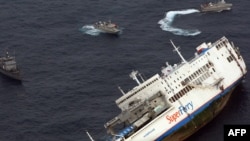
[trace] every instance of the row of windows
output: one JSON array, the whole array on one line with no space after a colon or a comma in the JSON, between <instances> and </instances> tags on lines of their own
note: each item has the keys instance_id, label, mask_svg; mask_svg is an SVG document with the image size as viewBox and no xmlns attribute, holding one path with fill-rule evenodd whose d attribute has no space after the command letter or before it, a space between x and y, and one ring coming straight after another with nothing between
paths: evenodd
<instances>
[{"instance_id":1,"label":"row of windows","mask_svg":"<svg viewBox=\"0 0 250 141\"><path fill-rule=\"evenodd\" d=\"M170 98L169 99L169 100L172 104L174 102L183 96L194 88L193 86L188 86L184 88L176 94Z\"/></svg>"},{"instance_id":2,"label":"row of windows","mask_svg":"<svg viewBox=\"0 0 250 141\"><path fill-rule=\"evenodd\" d=\"M201 76L193 82L193 83L197 85L201 84L201 82L202 82L208 78L209 76L210 78L210 76L209 72L207 72ZM215 71L214 68L213 70Z\"/></svg>"},{"instance_id":3,"label":"row of windows","mask_svg":"<svg viewBox=\"0 0 250 141\"><path fill-rule=\"evenodd\" d=\"M195 82L196 84L200 83L206 79L210 76L209 72L207 70L212 66L212 62L211 64L210 62L206 64L192 74L183 81L180 83L184 86L189 82L190 82L195 79L198 78ZM169 101L173 103L174 102L183 96L188 92L194 88L193 86L187 86L184 88L176 94L170 98L169 97ZM213 70L215 71L214 68Z\"/></svg>"},{"instance_id":4,"label":"row of windows","mask_svg":"<svg viewBox=\"0 0 250 141\"><path fill-rule=\"evenodd\" d=\"M187 83L198 77L201 73L202 75L202 72L205 72L211 65L212 67L212 63L208 62L210 63L208 63L202 67L192 74L187 78L183 81L181 83L183 87L186 83ZM174 84L175 83L178 81L174 80ZM177 89L178 87L176 86L175 88ZM179 78L176 79L179 81ZM181 75L180 78L181 79L182 79ZM185 76L185 74L182 75ZM172 83L169 84L172 85ZM180 85L178 85L179 86L180 88Z\"/></svg>"},{"instance_id":5,"label":"row of windows","mask_svg":"<svg viewBox=\"0 0 250 141\"><path fill-rule=\"evenodd\" d=\"M189 82L190 82L195 79L200 75L205 72L207 72L207 70L212 66L212 62L211 64L210 62L206 64L192 74L183 81L181 83L183 86L187 84Z\"/></svg>"},{"instance_id":6,"label":"row of windows","mask_svg":"<svg viewBox=\"0 0 250 141\"><path fill-rule=\"evenodd\" d=\"M216 46L217 50L218 50L223 47L226 46L227 48L227 41L225 41L218 43Z\"/></svg>"},{"instance_id":7,"label":"row of windows","mask_svg":"<svg viewBox=\"0 0 250 141\"><path fill-rule=\"evenodd\" d=\"M230 62L234 60L234 58L230 55L231 56L227 57L228 62Z\"/></svg>"}]
</instances>

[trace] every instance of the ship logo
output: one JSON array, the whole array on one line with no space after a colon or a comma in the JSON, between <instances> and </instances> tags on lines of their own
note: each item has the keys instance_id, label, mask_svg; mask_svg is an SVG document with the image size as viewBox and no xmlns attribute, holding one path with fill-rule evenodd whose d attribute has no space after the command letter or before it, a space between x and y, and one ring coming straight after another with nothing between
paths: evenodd
<instances>
[{"instance_id":1,"label":"ship logo","mask_svg":"<svg viewBox=\"0 0 250 141\"><path fill-rule=\"evenodd\" d=\"M179 106L179 108L177 109L180 109L173 114L169 116L168 114L166 117L166 118L169 122L170 125L172 122L176 122L177 119L181 116L189 111L192 111L193 109L193 103L191 100L190 102L183 106Z\"/></svg>"}]
</instances>

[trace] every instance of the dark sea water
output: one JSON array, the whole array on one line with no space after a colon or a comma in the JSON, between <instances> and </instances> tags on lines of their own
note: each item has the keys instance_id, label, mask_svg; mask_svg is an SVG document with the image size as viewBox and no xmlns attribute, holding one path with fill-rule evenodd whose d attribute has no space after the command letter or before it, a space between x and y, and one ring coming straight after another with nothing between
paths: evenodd
<instances>
[{"instance_id":1,"label":"dark sea water","mask_svg":"<svg viewBox=\"0 0 250 141\"><path fill-rule=\"evenodd\" d=\"M167 60L170 64L178 63L180 59L171 46L169 40L172 39L176 45L181 47L182 54L187 59L192 57L196 47L203 42L213 42L220 38L225 36L239 47L247 65L250 65L249 47L250 43L250 2L246 0L227 0L233 4L233 10L219 13L209 13L205 14L198 11L199 6L204 0L101 0L0 0L0 55L6 50L15 55L22 72L23 82L19 83L0 75L0 141L90 141L84 131L88 130L96 140L101 140L105 137L104 123L112 118L120 112L114 101L123 94L116 88L120 86L126 92L137 84L129 78L129 73L133 70L139 71L148 78L159 72ZM187 140L189 141L223 141L223 124L250 124L250 78L248 74L245 79L236 90L225 109L210 123ZM93 31L92 24L100 20L111 20L119 25L124 30L120 36L112 36ZM172 12L169 18L167 12Z\"/></svg>"}]
</instances>

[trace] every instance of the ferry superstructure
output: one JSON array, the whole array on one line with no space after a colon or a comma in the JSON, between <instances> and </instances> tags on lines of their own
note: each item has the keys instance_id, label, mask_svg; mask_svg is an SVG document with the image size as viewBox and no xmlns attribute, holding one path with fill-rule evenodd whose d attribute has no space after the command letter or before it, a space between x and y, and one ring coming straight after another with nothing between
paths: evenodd
<instances>
[{"instance_id":1,"label":"ferry superstructure","mask_svg":"<svg viewBox=\"0 0 250 141\"><path fill-rule=\"evenodd\" d=\"M156 74L145 81L138 71L133 71L129 76L139 84L126 93L120 89L123 95L115 101L117 105L121 110L122 112L104 125L110 137L108 140L113 141L181 141L187 138L197 131L216 116L224 107L227 103L233 90L244 78L247 72L246 65L240 53L239 48L234 46L235 45L225 37L223 37L213 43L203 43L197 47L194 57L190 60L186 61L179 51L177 47L171 42L181 58L182 62L174 65L167 64L161 69L161 74Z\"/></svg>"}]
</instances>

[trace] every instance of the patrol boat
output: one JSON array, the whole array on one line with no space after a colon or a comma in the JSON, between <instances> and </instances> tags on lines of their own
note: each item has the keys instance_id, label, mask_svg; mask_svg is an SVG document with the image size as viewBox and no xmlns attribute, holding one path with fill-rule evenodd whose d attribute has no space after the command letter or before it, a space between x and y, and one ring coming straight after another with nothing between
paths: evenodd
<instances>
[{"instance_id":1,"label":"patrol boat","mask_svg":"<svg viewBox=\"0 0 250 141\"><path fill-rule=\"evenodd\" d=\"M21 81L20 70L17 65L16 62L15 57L10 56L8 52L9 51L7 51L4 57L0 57L0 72L6 76L7 76L13 79Z\"/></svg>"},{"instance_id":2,"label":"patrol boat","mask_svg":"<svg viewBox=\"0 0 250 141\"><path fill-rule=\"evenodd\" d=\"M116 24L111 22L111 21L106 22L104 21L101 21L97 22L94 24L94 28L100 30L101 32L113 34L119 34L121 31Z\"/></svg>"},{"instance_id":3,"label":"patrol boat","mask_svg":"<svg viewBox=\"0 0 250 141\"><path fill-rule=\"evenodd\" d=\"M117 105L120 109L121 113L106 123L104 126L107 130L107 134L109 134L108 141L180 141L188 138L210 121L222 110L227 103L231 94L235 88L244 78L247 73L246 65L238 47L234 46L233 42L228 42L230 41L224 36L213 43L209 42L208 43L204 42L197 47L193 58L187 61L182 55L177 46L170 40L175 50L182 60L180 63L172 65L168 63L162 67L160 74L156 74L146 80L142 77L138 71L133 71L129 76L139 84L126 93L120 88L121 92L123 95L115 101ZM87 133L92 141L94 140L87 131Z\"/></svg>"},{"instance_id":4,"label":"patrol boat","mask_svg":"<svg viewBox=\"0 0 250 141\"><path fill-rule=\"evenodd\" d=\"M221 0L215 3L211 2L205 4L201 4L201 12L220 12L226 10L231 10L232 5L231 3L227 3L223 0Z\"/></svg>"}]
</instances>

